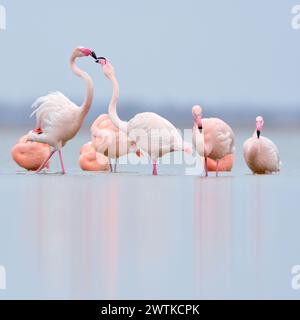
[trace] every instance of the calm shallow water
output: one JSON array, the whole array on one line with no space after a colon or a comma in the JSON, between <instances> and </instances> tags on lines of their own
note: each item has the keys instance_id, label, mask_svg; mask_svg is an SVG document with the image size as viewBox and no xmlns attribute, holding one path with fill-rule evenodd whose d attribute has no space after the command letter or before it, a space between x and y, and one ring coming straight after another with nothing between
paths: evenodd
<instances>
[{"instance_id":1,"label":"calm shallow water","mask_svg":"<svg viewBox=\"0 0 300 320\"><path fill-rule=\"evenodd\" d=\"M1 130L0 179L0 265L5 266L7 274L7 291L0 291L0 299L13 298L89 298L93 299L170 298L300 298L300 291L293 290L291 268L300 262L300 212L299 207L300 151L300 131L283 129L279 131L268 130L264 133L276 142L280 150L283 164L282 172L278 175L268 176L252 176L242 160L241 144L250 135L251 130L237 130L237 159L234 171L217 179L213 177L184 176L184 166L164 165L159 167L160 177L150 176L151 167L146 165L132 166L121 165L119 174L81 172L77 165L79 146L88 140L88 132L84 131L63 150L69 175L25 173L11 161L9 152L11 147L24 130ZM52 172L58 171L58 158L54 158Z\"/></svg>"}]
</instances>

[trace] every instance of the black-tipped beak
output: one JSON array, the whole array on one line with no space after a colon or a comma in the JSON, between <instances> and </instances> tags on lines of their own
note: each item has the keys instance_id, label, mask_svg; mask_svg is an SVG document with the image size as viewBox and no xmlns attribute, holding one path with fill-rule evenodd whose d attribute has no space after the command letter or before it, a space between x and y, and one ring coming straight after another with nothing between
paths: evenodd
<instances>
[{"instance_id":1,"label":"black-tipped beak","mask_svg":"<svg viewBox=\"0 0 300 320\"><path fill-rule=\"evenodd\" d=\"M198 126L198 131L199 129L200 133L202 133L203 127L202 126Z\"/></svg>"},{"instance_id":2,"label":"black-tipped beak","mask_svg":"<svg viewBox=\"0 0 300 320\"><path fill-rule=\"evenodd\" d=\"M98 59L96 53L94 51L91 53L91 57L95 59L96 61Z\"/></svg>"},{"instance_id":3,"label":"black-tipped beak","mask_svg":"<svg viewBox=\"0 0 300 320\"><path fill-rule=\"evenodd\" d=\"M259 130L256 131L257 135L258 140L260 137L261 131Z\"/></svg>"},{"instance_id":4,"label":"black-tipped beak","mask_svg":"<svg viewBox=\"0 0 300 320\"><path fill-rule=\"evenodd\" d=\"M105 62L104 64L108 63L107 62L107 59L104 57L98 57L95 62L98 63L100 63L101 60Z\"/></svg>"}]
</instances>

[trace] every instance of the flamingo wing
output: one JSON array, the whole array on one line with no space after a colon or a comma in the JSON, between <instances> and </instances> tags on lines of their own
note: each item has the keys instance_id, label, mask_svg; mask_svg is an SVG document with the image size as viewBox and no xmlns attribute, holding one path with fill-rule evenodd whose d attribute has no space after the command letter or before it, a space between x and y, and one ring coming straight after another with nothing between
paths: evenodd
<instances>
[{"instance_id":1,"label":"flamingo wing","mask_svg":"<svg viewBox=\"0 0 300 320\"><path fill-rule=\"evenodd\" d=\"M128 129L129 139L137 143L141 149L148 150L150 147L152 151L156 148L156 153L160 153L165 149L169 149L169 152L173 151L178 149L180 145L182 150L182 138L177 130L169 121L162 117L154 113L147 112L138 114L132 119L128 122Z\"/></svg>"},{"instance_id":2,"label":"flamingo wing","mask_svg":"<svg viewBox=\"0 0 300 320\"><path fill-rule=\"evenodd\" d=\"M232 130L223 120L216 118L207 118L203 120L203 124L205 139L205 156L210 157L214 159L221 159L228 154L231 154L235 152L234 141L234 134Z\"/></svg>"},{"instance_id":3,"label":"flamingo wing","mask_svg":"<svg viewBox=\"0 0 300 320\"><path fill-rule=\"evenodd\" d=\"M59 127L63 124L68 125L72 125L77 117L77 112L79 112L79 108L65 96L59 92L54 92L42 97L38 98L32 106L34 110L31 115L31 117L36 115L37 121L37 127L42 129L43 132L47 132L50 127Z\"/></svg>"},{"instance_id":4,"label":"flamingo wing","mask_svg":"<svg viewBox=\"0 0 300 320\"><path fill-rule=\"evenodd\" d=\"M265 156L266 161L268 161L268 166L270 166L270 172L275 171L279 171L280 169L280 162L279 151L277 147L272 140L269 139L265 137L261 137L264 145L264 149L266 153Z\"/></svg>"}]
</instances>

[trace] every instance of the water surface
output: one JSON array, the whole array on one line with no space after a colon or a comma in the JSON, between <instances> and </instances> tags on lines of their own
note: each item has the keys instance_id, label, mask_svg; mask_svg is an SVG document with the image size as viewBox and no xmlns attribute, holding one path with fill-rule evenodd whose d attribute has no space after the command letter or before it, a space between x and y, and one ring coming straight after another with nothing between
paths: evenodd
<instances>
[{"instance_id":1,"label":"water surface","mask_svg":"<svg viewBox=\"0 0 300 320\"><path fill-rule=\"evenodd\" d=\"M52 162L52 174L37 175L24 172L10 160L10 149L24 129L1 130L0 179L0 265L5 266L7 274L7 291L0 291L0 298L116 299L171 298L187 299L214 298L300 298L300 291L293 290L291 268L296 264L300 264L300 223L299 198L300 130L270 130L265 133L276 142L281 152L283 166L281 174L269 176L252 176L242 160L241 145L252 131L237 129L237 161L233 171L216 179L212 174L208 179L197 175L185 175L184 165L159 165L160 176L152 178L150 165L120 165L118 174L81 172L77 164L79 148L88 138L88 131L84 131L63 150L68 173L65 177L56 173L59 169L57 157Z\"/></svg>"}]
</instances>

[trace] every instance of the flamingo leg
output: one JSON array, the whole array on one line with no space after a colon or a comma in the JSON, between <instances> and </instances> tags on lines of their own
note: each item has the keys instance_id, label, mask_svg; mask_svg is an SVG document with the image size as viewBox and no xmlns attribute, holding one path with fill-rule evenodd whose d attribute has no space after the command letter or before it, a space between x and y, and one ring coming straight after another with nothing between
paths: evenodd
<instances>
[{"instance_id":1,"label":"flamingo leg","mask_svg":"<svg viewBox=\"0 0 300 320\"><path fill-rule=\"evenodd\" d=\"M115 159L114 167L114 171L116 174L117 170L117 161L119 160Z\"/></svg>"},{"instance_id":2,"label":"flamingo leg","mask_svg":"<svg viewBox=\"0 0 300 320\"><path fill-rule=\"evenodd\" d=\"M45 161L44 162L39 168L36 172L36 173L40 173L47 165L50 160L56 151L52 151Z\"/></svg>"},{"instance_id":3,"label":"flamingo leg","mask_svg":"<svg viewBox=\"0 0 300 320\"><path fill-rule=\"evenodd\" d=\"M205 159L205 176L208 177L208 161L206 156Z\"/></svg>"},{"instance_id":4,"label":"flamingo leg","mask_svg":"<svg viewBox=\"0 0 300 320\"><path fill-rule=\"evenodd\" d=\"M219 160L216 160L216 177L220 176L219 175Z\"/></svg>"},{"instance_id":5,"label":"flamingo leg","mask_svg":"<svg viewBox=\"0 0 300 320\"><path fill-rule=\"evenodd\" d=\"M153 176L157 176L157 164L155 160L153 160Z\"/></svg>"},{"instance_id":6,"label":"flamingo leg","mask_svg":"<svg viewBox=\"0 0 300 320\"><path fill-rule=\"evenodd\" d=\"M113 172L113 167L111 162L111 158L109 161L110 170L112 174L114 171Z\"/></svg>"},{"instance_id":7,"label":"flamingo leg","mask_svg":"<svg viewBox=\"0 0 300 320\"><path fill-rule=\"evenodd\" d=\"M62 174L65 174L66 173L65 170L64 164L62 156L62 154L61 150L58 150L59 157L62 171Z\"/></svg>"}]
</instances>

